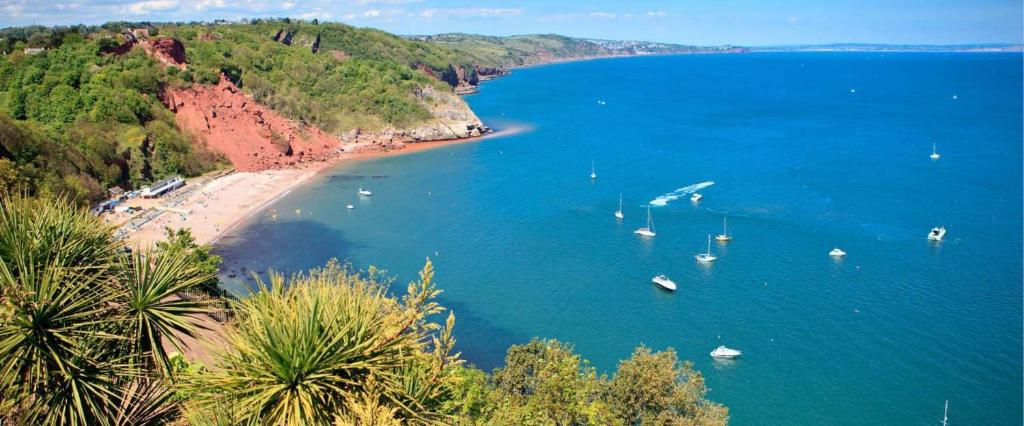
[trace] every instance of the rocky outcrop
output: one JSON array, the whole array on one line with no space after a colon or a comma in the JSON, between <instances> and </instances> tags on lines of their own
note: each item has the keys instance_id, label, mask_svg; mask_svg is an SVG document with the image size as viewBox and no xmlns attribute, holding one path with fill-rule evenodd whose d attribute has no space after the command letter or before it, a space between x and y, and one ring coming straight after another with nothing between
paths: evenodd
<instances>
[{"instance_id":1,"label":"rocky outcrop","mask_svg":"<svg viewBox=\"0 0 1024 426\"><path fill-rule=\"evenodd\" d=\"M476 91L476 87L479 82L475 68L466 69L461 66L453 64L449 64L448 68L441 74L440 79L452 86L456 93L461 94L472 93Z\"/></svg>"},{"instance_id":2,"label":"rocky outcrop","mask_svg":"<svg viewBox=\"0 0 1024 426\"><path fill-rule=\"evenodd\" d=\"M405 144L434 141L461 139L477 137L492 131L481 122L461 97L449 92L440 92L429 86L416 92L417 97L428 107L432 116L430 120L407 129L387 129L379 131L369 131L357 129L341 134L340 138L347 150L382 150L401 149Z\"/></svg>"},{"instance_id":3,"label":"rocky outcrop","mask_svg":"<svg viewBox=\"0 0 1024 426\"><path fill-rule=\"evenodd\" d=\"M179 40L172 38L159 38L151 41L147 40L142 42L143 48L154 58L168 65L183 68L186 62L185 49L183 45Z\"/></svg>"},{"instance_id":4,"label":"rocky outcrop","mask_svg":"<svg viewBox=\"0 0 1024 426\"><path fill-rule=\"evenodd\" d=\"M510 72L504 68L487 67L483 67L479 66L475 66L476 75L480 81L483 81L500 77L507 75Z\"/></svg>"},{"instance_id":5,"label":"rocky outcrop","mask_svg":"<svg viewBox=\"0 0 1024 426\"><path fill-rule=\"evenodd\" d=\"M167 90L162 94L162 101L174 113L178 126L203 140L208 147L224 155L239 171L253 171L291 166L301 162L318 160L337 151L340 145L338 140L313 127L294 122L255 102L245 95L232 83L223 76L216 86L195 85L190 88Z\"/></svg>"}]
</instances>

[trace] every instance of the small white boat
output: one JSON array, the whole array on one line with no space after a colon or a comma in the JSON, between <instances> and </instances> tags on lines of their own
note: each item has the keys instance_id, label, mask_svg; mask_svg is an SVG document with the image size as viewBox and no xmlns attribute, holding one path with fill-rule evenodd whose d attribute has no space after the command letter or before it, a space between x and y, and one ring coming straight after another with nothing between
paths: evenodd
<instances>
[{"instance_id":1,"label":"small white boat","mask_svg":"<svg viewBox=\"0 0 1024 426\"><path fill-rule=\"evenodd\" d=\"M364 189L360 187L357 192L358 195L363 196L372 196L372 192L368 190Z\"/></svg>"},{"instance_id":2,"label":"small white boat","mask_svg":"<svg viewBox=\"0 0 1024 426\"><path fill-rule=\"evenodd\" d=\"M693 202L698 202L702 199L702 195L698 193L693 193L690 199Z\"/></svg>"},{"instance_id":3,"label":"small white boat","mask_svg":"<svg viewBox=\"0 0 1024 426\"><path fill-rule=\"evenodd\" d=\"M636 234L645 237L652 237L657 236L654 229L653 220L651 214L650 206L648 205L648 209L647 222L646 226L638 229L633 232Z\"/></svg>"},{"instance_id":4,"label":"small white boat","mask_svg":"<svg viewBox=\"0 0 1024 426\"><path fill-rule=\"evenodd\" d=\"M711 246L711 237L709 233L708 238L708 245L707 252L695 255L696 261L703 263L709 263L714 261L718 258L712 255L710 250Z\"/></svg>"},{"instance_id":5,"label":"small white boat","mask_svg":"<svg viewBox=\"0 0 1024 426\"><path fill-rule=\"evenodd\" d=\"M829 253L830 256L835 257L842 257L846 255L847 253L839 248L833 248Z\"/></svg>"},{"instance_id":6,"label":"small white boat","mask_svg":"<svg viewBox=\"0 0 1024 426\"><path fill-rule=\"evenodd\" d=\"M948 400L945 401L944 416L942 420L942 425L944 426L948 426Z\"/></svg>"},{"instance_id":7,"label":"small white boat","mask_svg":"<svg viewBox=\"0 0 1024 426\"><path fill-rule=\"evenodd\" d=\"M936 148L936 144L933 143L933 152L929 157L933 160L937 160L941 157L937 152Z\"/></svg>"},{"instance_id":8,"label":"small white boat","mask_svg":"<svg viewBox=\"0 0 1024 426\"><path fill-rule=\"evenodd\" d=\"M593 160L592 163L592 171L590 175L591 180L592 179L596 179L597 177L595 166Z\"/></svg>"},{"instance_id":9,"label":"small white boat","mask_svg":"<svg viewBox=\"0 0 1024 426\"><path fill-rule=\"evenodd\" d=\"M726 218L723 218L723 234L718 235L715 237L716 241L723 242L728 242L732 240L732 238L727 232L727 225Z\"/></svg>"},{"instance_id":10,"label":"small white boat","mask_svg":"<svg viewBox=\"0 0 1024 426\"><path fill-rule=\"evenodd\" d=\"M355 206L351 204L347 204L346 207L347 209L351 209L350 210L355 208Z\"/></svg>"},{"instance_id":11,"label":"small white boat","mask_svg":"<svg viewBox=\"0 0 1024 426\"><path fill-rule=\"evenodd\" d=\"M677 287L674 282L664 275L658 275L651 279L653 283L658 285L666 289L671 291L675 291Z\"/></svg>"},{"instance_id":12,"label":"small white boat","mask_svg":"<svg viewBox=\"0 0 1024 426\"><path fill-rule=\"evenodd\" d=\"M614 215L617 219L621 219L620 220L624 218L624 215L622 211L622 195L620 192L620 202L618 210L615 211Z\"/></svg>"},{"instance_id":13,"label":"small white boat","mask_svg":"<svg viewBox=\"0 0 1024 426\"><path fill-rule=\"evenodd\" d=\"M713 350L709 355L714 358L727 359L733 359L738 357L742 355L741 351L725 347L726 346L720 346Z\"/></svg>"},{"instance_id":14,"label":"small white boat","mask_svg":"<svg viewBox=\"0 0 1024 426\"><path fill-rule=\"evenodd\" d=\"M943 240L946 233L944 226L940 226L932 228L932 229L928 235L928 240L939 241Z\"/></svg>"}]
</instances>

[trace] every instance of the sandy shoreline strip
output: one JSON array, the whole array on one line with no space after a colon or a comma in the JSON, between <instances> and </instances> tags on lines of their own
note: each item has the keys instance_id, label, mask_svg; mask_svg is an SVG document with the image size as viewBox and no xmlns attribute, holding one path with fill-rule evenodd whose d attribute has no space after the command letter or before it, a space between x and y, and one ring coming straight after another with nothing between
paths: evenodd
<instances>
[{"instance_id":1,"label":"sandy shoreline strip","mask_svg":"<svg viewBox=\"0 0 1024 426\"><path fill-rule=\"evenodd\" d=\"M482 137L406 144L404 148L390 151L340 152L329 159L317 162L303 163L295 167L254 172L234 172L216 176L206 176L189 180L186 186L175 192L189 191L185 197L172 207L166 207L167 199L145 200L131 200L127 204L164 211L158 216L135 229L127 230L127 239L132 246L148 247L165 238L165 227L178 228L190 228L198 244L212 244L249 218L321 172L344 162L408 154L455 144L471 143L492 137L500 137L515 131L491 133ZM112 221L125 222L130 217L115 217ZM166 198L175 197L173 193Z\"/></svg>"}]
</instances>

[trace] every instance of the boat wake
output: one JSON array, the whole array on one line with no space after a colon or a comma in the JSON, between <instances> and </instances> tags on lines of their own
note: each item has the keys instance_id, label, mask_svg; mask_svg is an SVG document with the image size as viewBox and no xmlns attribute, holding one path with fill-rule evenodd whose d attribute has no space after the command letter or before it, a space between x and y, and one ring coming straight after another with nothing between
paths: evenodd
<instances>
[{"instance_id":1,"label":"boat wake","mask_svg":"<svg viewBox=\"0 0 1024 426\"><path fill-rule=\"evenodd\" d=\"M671 202L705 188L714 185L714 181L706 181L703 182L683 187L657 197L649 202L650 205L655 206L664 206Z\"/></svg>"}]
</instances>

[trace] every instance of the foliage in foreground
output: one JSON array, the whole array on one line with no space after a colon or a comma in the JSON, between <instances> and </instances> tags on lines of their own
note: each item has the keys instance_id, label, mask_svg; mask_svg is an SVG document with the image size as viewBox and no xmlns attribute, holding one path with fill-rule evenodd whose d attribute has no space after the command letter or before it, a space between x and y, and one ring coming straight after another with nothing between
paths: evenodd
<instances>
[{"instance_id":1,"label":"foliage in foreground","mask_svg":"<svg viewBox=\"0 0 1024 426\"><path fill-rule=\"evenodd\" d=\"M728 420L728 409L706 400L703 378L670 349L656 353L640 346L630 359L621 362L611 378L601 375L567 345L553 340L538 340L509 348L505 364L491 374L463 365L453 349L454 318L450 313L444 326L431 321L444 310L434 301L438 294L430 262L399 299L386 293L391 282L374 269L362 274L332 260L326 267L287 278L273 273L250 298L229 302L234 314L224 331L210 368L186 361L168 348L180 349L181 336L196 336L195 316L209 313L212 304L178 296L210 283L217 259L204 247L195 245L187 231L169 231L170 242L155 250L129 254L112 237L112 229L97 218L65 202L6 195L0 205L0 424L60 425L213 424L466 425L724 425Z\"/></svg>"},{"instance_id":2,"label":"foliage in foreground","mask_svg":"<svg viewBox=\"0 0 1024 426\"><path fill-rule=\"evenodd\" d=\"M216 418L233 423L290 424L363 424L370 418L376 424L443 424L447 418L438 410L448 397L444 372L459 362L457 354L450 353L455 342L450 333L455 319L450 313L444 328L426 318L443 310L433 300L439 292L433 284L433 269L428 260L417 282L411 283L400 301L386 295L387 283L373 270L363 277L333 260L326 267L285 279L281 274L271 274L269 282L258 282L258 291L233 306L236 319L224 332L226 346L217 352L210 371L196 376L188 387L195 397L193 420Z\"/></svg>"},{"instance_id":3,"label":"foliage in foreground","mask_svg":"<svg viewBox=\"0 0 1024 426\"><path fill-rule=\"evenodd\" d=\"M126 424L153 423L179 416L168 385L173 379L165 346L180 347L180 336L194 335L196 329L190 316L208 311L204 303L178 299L173 296L210 278L191 266L184 254L149 251L127 254L113 238L113 229L92 215L62 203L11 195L0 203L0 385L0 421L7 423L77 425L84 424Z\"/></svg>"},{"instance_id":4,"label":"foliage in foreground","mask_svg":"<svg viewBox=\"0 0 1024 426\"><path fill-rule=\"evenodd\" d=\"M631 358L622 361L611 379L596 374L595 370L566 344L553 340L535 340L527 344L514 346L508 350L504 367L496 369L490 377L480 370L458 367L452 371L453 400L445 406L458 418L457 424L466 425L725 425L728 420L728 409L705 399L706 390L702 375L687 362L681 363L673 349L655 353L643 346L636 349Z\"/></svg>"}]
</instances>

